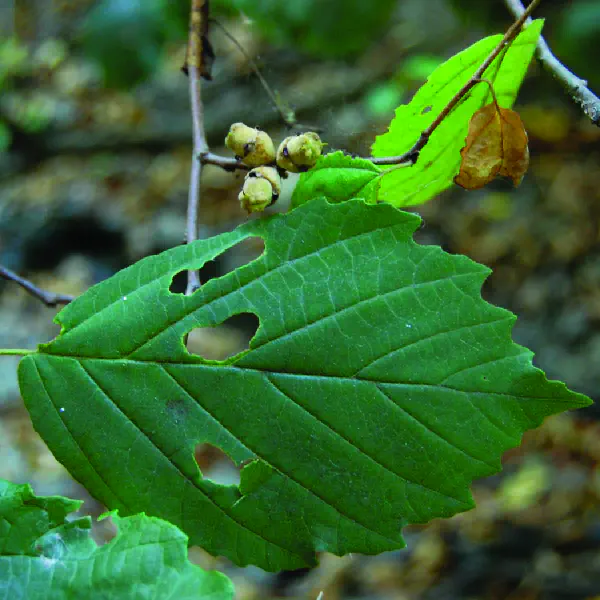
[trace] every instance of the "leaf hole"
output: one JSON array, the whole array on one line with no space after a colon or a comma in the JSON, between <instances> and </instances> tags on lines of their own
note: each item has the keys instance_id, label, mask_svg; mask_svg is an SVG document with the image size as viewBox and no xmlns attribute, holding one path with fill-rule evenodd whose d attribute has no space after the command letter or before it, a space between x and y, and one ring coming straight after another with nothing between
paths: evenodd
<instances>
[{"instance_id":1,"label":"leaf hole","mask_svg":"<svg viewBox=\"0 0 600 600\"><path fill-rule=\"evenodd\" d=\"M206 262L200 270L200 280L204 284L213 279L222 277L246 265L259 258L264 253L264 240L258 236L252 236L246 238L224 251L213 259ZM168 290L173 293L184 294L187 286L187 271L181 271L174 276Z\"/></svg>"},{"instance_id":2,"label":"leaf hole","mask_svg":"<svg viewBox=\"0 0 600 600\"><path fill-rule=\"evenodd\" d=\"M421 115L423 115L429 113L432 109L433 108L431 105L427 105L429 106L424 107L422 111L421 110Z\"/></svg>"},{"instance_id":3,"label":"leaf hole","mask_svg":"<svg viewBox=\"0 0 600 600\"><path fill-rule=\"evenodd\" d=\"M204 477L219 485L235 485L239 487L240 483L240 475L241 467L238 467L234 462L224 451L217 447L207 443L196 444L194 451L194 456L197 464Z\"/></svg>"},{"instance_id":4,"label":"leaf hole","mask_svg":"<svg viewBox=\"0 0 600 600\"><path fill-rule=\"evenodd\" d=\"M223 361L249 349L250 342L256 333L260 324L257 316L252 313L240 313L230 317L216 326L193 329L188 335L187 344L188 351L207 360Z\"/></svg>"}]
</instances>

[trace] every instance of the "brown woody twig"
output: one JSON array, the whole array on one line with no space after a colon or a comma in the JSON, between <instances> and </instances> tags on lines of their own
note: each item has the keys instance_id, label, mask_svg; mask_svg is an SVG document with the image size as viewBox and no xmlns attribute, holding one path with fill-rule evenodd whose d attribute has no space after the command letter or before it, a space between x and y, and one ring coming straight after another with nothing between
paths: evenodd
<instances>
[{"instance_id":1,"label":"brown woody twig","mask_svg":"<svg viewBox=\"0 0 600 600\"><path fill-rule=\"evenodd\" d=\"M536 49L536 57L541 64L565 89L569 94L575 103L581 106L585 115L590 119L593 124L600 127L600 100L588 87L587 81L579 78L557 59L551 50L544 38L540 36ZM524 13L525 9L521 0L505 0L508 9L515 17L519 17ZM528 18L526 22L531 21Z\"/></svg>"},{"instance_id":2,"label":"brown woody twig","mask_svg":"<svg viewBox=\"0 0 600 600\"><path fill-rule=\"evenodd\" d=\"M55 307L59 305L65 305L74 300L74 296L63 294L54 293L41 289L31 282L21 277L9 269L0 265L0 276L6 280L11 281L17 284L27 291L29 294L43 302L47 307Z\"/></svg>"},{"instance_id":3,"label":"brown woody twig","mask_svg":"<svg viewBox=\"0 0 600 600\"><path fill-rule=\"evenodd\" d=\"M483 75L486 70L505 47L509 45L517 35L529 16L535 9L541 0L533 0L527 8L511 26L507 31L500 42L475 72L467 82L455 95L448 103L429 127L421 133L420 137L410 150L401 155L389 157L372 157L368 159L375 164L384 165L388 165L408 163L414 164L418 158L420 152L427 143L432 134L448 115L470 90L475 85L480 81Z\"/></svg>"}]
</instances>

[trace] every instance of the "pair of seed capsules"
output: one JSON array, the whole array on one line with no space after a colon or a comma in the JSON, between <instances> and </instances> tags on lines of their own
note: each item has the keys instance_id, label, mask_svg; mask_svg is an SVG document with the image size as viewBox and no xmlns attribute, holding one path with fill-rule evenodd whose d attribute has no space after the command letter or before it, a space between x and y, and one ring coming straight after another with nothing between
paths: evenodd
<instances>
[{"instance_id":1,"label":"pair of seed capsules","mask_svg":"<svg viewBox=\"0 0 600 600\"><path fill-rule=\"evenodd\" d=\"M246 165L252 168L246 176L239 197L241 206L249 213L262 211L278 199L281 189L281 175L289 171L296 173L306 171L312 167L321 155L324 145L317 133L309 132L284 138L276 153L273 142L268 134L256 128L249 127L242 123L235 123L231 127L224 144Z\"/></svg>"}]
</instances>

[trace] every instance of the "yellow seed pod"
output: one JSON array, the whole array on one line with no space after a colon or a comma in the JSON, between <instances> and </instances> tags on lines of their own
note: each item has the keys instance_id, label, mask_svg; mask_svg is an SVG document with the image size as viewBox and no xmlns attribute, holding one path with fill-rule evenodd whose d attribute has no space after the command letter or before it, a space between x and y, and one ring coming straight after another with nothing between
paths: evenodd
<instances>
[{"instance_id":1,"label":"yellow seed pod","mask_svg":"<svg viewBox=\"0 0 600 600\"><path fill-rule=\"evenodd\" d=\"M260 212L277 200L281 190L281 181L279 175L274 167L258 167L250 171L245 178L243 187L238 197L242 208L249 213Z\"/></svg>"},{"instance_id":2,"label":"yellow seed pod","mask_svg":"<svg viewBox=\"0 0 600 600\"><path fill-rule=\"evenodd\" d=\"M314 166L322 153L323 144L318 134L314 132L308 132L303 134L287 137L279 146L276 159L277 165L281 168L291 172L302 172L307 170Z\"/></svg>"},{"instance_id":3,"label":"yellow seed pod","mask_svg":"<svg viewBox=\"0 0 600 600\"><path fill-rule=\"evenodd\" d=\"M275 150L273 142L268 134L256 128L249 127L242 123L233 123L225 140L225 145L231 150L241 159L244 164L251 167L256 167L273 163L275 159Z\"/></svg>"},{"instance_id":4,"label":"yellow seed pod","mask_svg":"<svg viewBox=\"0 0 600 600\"><path fill-rule=\"evenodd\" d=\"M274 201L278 198L281 192L281 178L276 168L275 167L261 166L263 167L258 167L249 172L247 176L248 177L252 176L267 179L271 184L273 192Z\"/></svg>"}]
</instances>

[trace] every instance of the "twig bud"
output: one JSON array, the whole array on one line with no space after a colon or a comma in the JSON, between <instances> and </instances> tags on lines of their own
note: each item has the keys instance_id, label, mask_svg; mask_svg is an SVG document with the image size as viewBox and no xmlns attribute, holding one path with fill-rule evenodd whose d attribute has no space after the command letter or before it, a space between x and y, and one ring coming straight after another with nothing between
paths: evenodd
<instances>
[{"instance_id":1,"label":"twig bud","mask_svg":"<svg viewBox=\"0 0 600 600\"><path fill-rule=\"evenodd\" d=\"M256 167L273 163L275 159L275 150L274 145L270 137L266 132L253 128L249 127L242 123L235 123L231 125L230 130L225 140L225 145L231 150L241 159L244 164L251 167Z\"/></svg>"},{"instance_id":2,"label":"twig bud","mask_svg":"<svg viewBox=\"0 0 600 600\"><path fill-rule=\"evenodd\" d=\"M314 166L321 155L324 146L318 134L314 132L307 132L303 134L287 137L280 145L277 152L277 165L281 168L291 172L302 172L307 170Z\"/></svg>"},{"instance_id":3,"label":"twig bud","mask_svg":"<svg viewBox=\"0 0 600 600\"><path fill-rule=\"evenodd\" d=\"M276 168L263 166L253 169L246 175L243 186L238 198L243 209L249 213L264 211L266 207L274 203L279 196L281 189L281 180Z\"/></svg>"}]
</instances>

